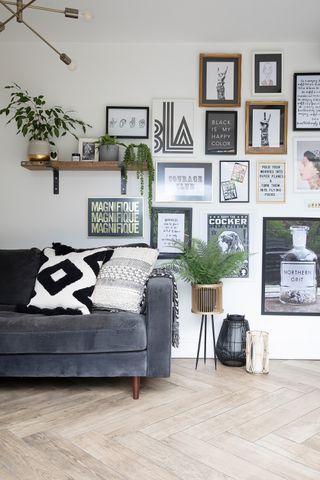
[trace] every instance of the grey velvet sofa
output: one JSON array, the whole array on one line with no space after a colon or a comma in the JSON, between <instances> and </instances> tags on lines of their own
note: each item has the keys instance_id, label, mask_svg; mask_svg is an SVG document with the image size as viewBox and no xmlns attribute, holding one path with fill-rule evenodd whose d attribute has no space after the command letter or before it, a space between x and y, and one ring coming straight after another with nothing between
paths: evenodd
<instances>
[{"instance_id":1,"label":"grey velvet sofa","mask_svg":"<svg viewBox=\"0 0 320 480\"><path fill-rule=\"evenodd\" d=\"M30 297L38 269L41 251L34 248L27 250L0 250L0 377L132 377L133 398L139 398L140 377L166 377L170 375L172 315L172 301L173 293L171 280L164 277L150 278L148 282L145 313L138 314L126 312L95 311L89 315L65 315L47 316L40 314L20 313L21 309L17 305L26 305Z\"/></svg>"}]
</instances>

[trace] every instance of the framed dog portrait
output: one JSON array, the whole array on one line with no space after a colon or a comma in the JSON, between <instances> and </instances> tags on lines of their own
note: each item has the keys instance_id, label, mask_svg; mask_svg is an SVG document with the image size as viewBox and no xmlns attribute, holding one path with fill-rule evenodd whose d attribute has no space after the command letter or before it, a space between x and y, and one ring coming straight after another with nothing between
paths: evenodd
<instances>
[{"instance_id":1,"label":"framed dog portrait","mask_svg":"<svg viewBox=\"0 0 320 480\"><path fill-rule=\"evenodd\" d=\"M204 107L239 107L241 104L241 54L200 54L200 63L199 106Z\"/></svg>"},{"instance_id":2,"label":"framed dog portrait","mask_svg":"<svg viewBox=\"0 0 320 480\"><path fill-rule=\"evenodd\" d=\"M270 53L266 52L254 52L252 61L253 67L253 95L282 95L282 73L283 69L282 64L282 52L276 52Z\"/></svg>"},{"instance_id":3,"label":"framed dog portrait","mask_svg":"<svg viewBox=\"0 0 320 480\"><path fill-rule=\"evenodd\" d=\"M220 247L223 252L228 253L238 251L244 251L248 252L248 255L235 278L247 278L249 275L249 214L207 214L207 237L208 242L212 236L217 236Z\"/></svg>"},{"instance_id":4,"label":"framed dog portrait","mask_svg":"<svg viewBox=\"0 0 320 480\"><path fill-rule=\"evenodd\" d=\"M246 104L246 143L245 150L247 154L287 154L287 133L288 111L288 102L268 102L258 101L254 102L248 101Z\"/></svg>"}]
</instances>

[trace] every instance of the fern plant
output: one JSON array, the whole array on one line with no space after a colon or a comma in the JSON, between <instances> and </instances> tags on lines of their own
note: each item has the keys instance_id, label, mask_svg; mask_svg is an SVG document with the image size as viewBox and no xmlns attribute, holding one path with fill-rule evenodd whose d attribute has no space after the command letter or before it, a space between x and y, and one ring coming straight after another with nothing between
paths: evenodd
<instances>
[{"instance_id":1,"label":"fern plant","mask_svg":"<svg viewBox=\"0 0 320 480\"><path fill-rule=\"evenodd\" d=\"M239 251L228 253L223 253L219 245L217 236L213 236L207 243L199 239L192 239L191 246L187 245L183 242L175 242L174 246L177 247L181 254L179 258L175 259L166 265L174 272L178 274L181 279L192 284L212 285L221 282L222 278L237 276L241 267L247 258L247 252L243 251Z\"/></svg>"}]
</instances>

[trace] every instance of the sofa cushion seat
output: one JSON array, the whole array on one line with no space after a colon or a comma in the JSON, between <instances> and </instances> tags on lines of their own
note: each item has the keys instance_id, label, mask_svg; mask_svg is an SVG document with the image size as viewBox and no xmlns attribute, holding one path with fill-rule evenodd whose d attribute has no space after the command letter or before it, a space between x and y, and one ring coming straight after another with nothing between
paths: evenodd
<instances>
[{"instance_id":1,"label":"sofa cushion seat","mask_svg":"<svg viewBox=\"0 0 320 480\"><path fill-rule=\"evenodd\" d=\"M147 345L147 340L145 316L140 314L121 312L114 313L103 311L97 311L89 315L76 316L62 315L50 317L40 314L29 314L0 310L0 354L55 353L59 354L72 353L100 353L138 351L145 350Z\"/></svg>"}]
</instances>

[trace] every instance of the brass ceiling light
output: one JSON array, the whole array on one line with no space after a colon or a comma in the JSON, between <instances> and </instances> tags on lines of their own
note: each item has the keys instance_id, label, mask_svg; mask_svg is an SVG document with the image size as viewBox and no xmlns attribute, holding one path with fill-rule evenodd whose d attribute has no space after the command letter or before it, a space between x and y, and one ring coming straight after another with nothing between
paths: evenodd
<instances>
[{"instance_id":1,"label":"brass ceiling light","mask_svg":"<svg viewBox=\"0 0 320 480\"><path fill-rule=\"evenodd\" d=\"M81 12L77 9L71 8L57 9L35 5L33 5L36 0L32 0L27 3L23 3L23 0L17 0L16 2L0 0L0 4L12 14L4 21L0 21L0 32L4 31L7 23L9 23L12 19L16 18L17 22L23 24L54 51L58 54L61 61L67 65L68 69L72 71L76 69L76 65L67 54L60 52L30 25L24 21L23 16L24 9L35 9L52 13L58 13L62 14L67 18L77 19L81 17L86 21L90 21L93 17L92 13L88 10ZM11 8L12 5L15 9Z\"/></svg>"}]
</instances>

